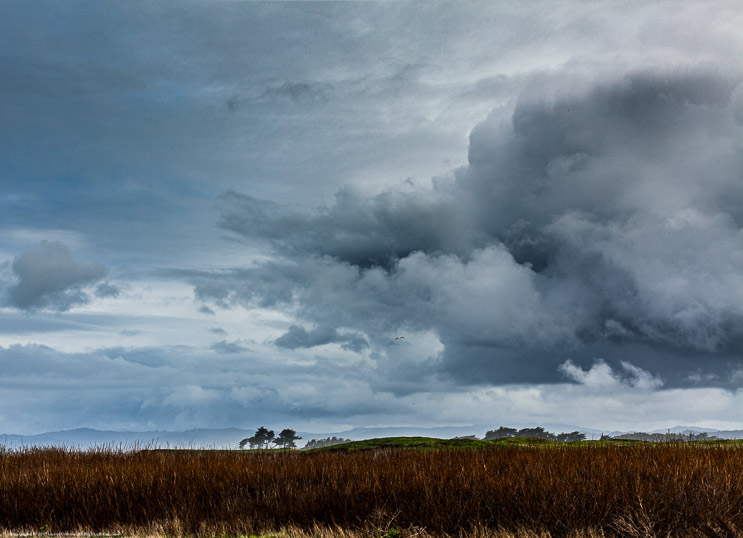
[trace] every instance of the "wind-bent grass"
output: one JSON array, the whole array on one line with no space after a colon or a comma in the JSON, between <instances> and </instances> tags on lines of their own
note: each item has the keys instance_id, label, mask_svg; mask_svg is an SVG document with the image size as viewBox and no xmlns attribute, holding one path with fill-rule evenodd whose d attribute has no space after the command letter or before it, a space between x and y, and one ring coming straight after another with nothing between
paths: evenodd
<instances>
[{"instance_id":1,"label":"wind-bent grass","mask_svg":"<svg viewBox=\"0 0 743 538\"><path fill-rule=\"evenodd\" d=\"M145 450L126 451L108 448L85 451L34 448L0 451L0 529L30 533L71 532L181 536L244 536L272 532L282 536L382 536L386 531L401 531L403 536L550 536L736 536L743 526L743 447L671 444L627 444L623 446L510 445L453 443L457 448L426 447L420 439L397 442L416 451L380 447L393 442L368 442L365 449L273 452Z\"/></svg>"}]
</instances>

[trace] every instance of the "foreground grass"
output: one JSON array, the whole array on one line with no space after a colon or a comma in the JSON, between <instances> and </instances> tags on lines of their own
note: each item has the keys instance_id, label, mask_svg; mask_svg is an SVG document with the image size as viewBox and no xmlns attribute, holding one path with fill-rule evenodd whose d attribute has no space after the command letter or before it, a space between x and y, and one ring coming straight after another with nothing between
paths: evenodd
<instances>
[{"instance_id":1,"label":"foreground grass","mask_svg":"<svg viewBox=\"0 0 743 538\"><path fill-rule=\"evenodd\" d=\"M740 536L743 522L743 448L737 444L705 445L625 443L609 446L553 443L519 439L493 443L471 440L442 441L423 438L395 438L353 443L315 451L152 451L33 449L0 451L0 529L32 535L71 532L149 536L249 536L253 535L378 537L437 536Z\"/></svg>"}]
</instances>

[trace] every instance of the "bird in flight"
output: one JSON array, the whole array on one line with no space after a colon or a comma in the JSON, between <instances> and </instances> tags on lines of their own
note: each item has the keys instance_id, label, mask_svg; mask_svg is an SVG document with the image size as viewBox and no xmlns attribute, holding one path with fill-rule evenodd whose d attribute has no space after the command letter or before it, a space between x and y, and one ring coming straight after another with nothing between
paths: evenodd
<instances>
[{"instance_id":1,"label":"bird in flight","mask_svg":"<svg viewBox=\"0 0 743 538\"><path fill-rule=\"evenodd\" d=\"M399 336L394 338L396 339L394 340L400 340L404 339L404 336Z\"/></svg>"}]
</instances>

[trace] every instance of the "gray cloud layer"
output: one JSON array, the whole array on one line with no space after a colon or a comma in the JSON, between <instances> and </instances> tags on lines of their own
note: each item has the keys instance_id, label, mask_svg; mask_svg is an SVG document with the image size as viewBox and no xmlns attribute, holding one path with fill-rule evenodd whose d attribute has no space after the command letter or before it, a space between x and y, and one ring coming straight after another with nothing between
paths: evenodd
<instances>
[{"instance_id":1,"label":"gray cloud layer","mask_svg":"<svg viewBox=\"0 0 743 538\"><path fill-rule=\"evenodd\" d=\"M57 242L42 241L38 248L23 253L15 257L12 263L12 270L17 282L7 288L5 303L18 309L29 310L44 308L61 311L67 310L74 306L87 303L90 298L83 288L100 280L106 275L107 269L101 264L78 261L64 244ZM96 289L96 295L101 297L114 296L118 293L118 288L109 284L100 284Z\"/></svg>"},{"instance_id":2,"label":"gray cloud layer","mask_svg":"<svg viewBox=\"0 0 743 538\"><path fill-rule=\"evenodd\" d=\"M234 353L181 346L150 348L112 348L76 353L63 352L42 345L0 346L0 387L5 397L0 423L0 432L29 433L86 426L102 429L179 429L238 426L252 428L265 424L325 431L323 424L375 425L380 423L429 425L451 422L465 423L479 421L492 427L504 423L532 422L537 414L543 423L563 421L566 417L586 427L657 428L678 416L697 423L721 416L738 417L743 393L706 388L656 391L662 381L629 361L620 362L617 368L599 360L584 369L568 360L558 366L573 384L520 386L458 390L456 386L430 383L418 394L393 393L389 376L363 357L308 357L300 361L284 350L241 351Z\"/></svg>"},{"instance_id":3,"label":"gray cloud layer","mask_svg":"<svg viewBox=\"0 0 743 538\"><path fill-rule=\"evenodd\" d=\"M0 346L3 429L74 427L182 427L265 423L332 419L332 424L433 423L554 416L606 427L606 416L629 423L652 416L664 426L723 418L740 422L741 350L741 205L743 8L734 0L593 1L537 2L186 2L182 3L6 0L0 3Z\"/></svg>"},{"instance_id":4,"label":"gray cloud layer","mask_svg":"<svg viewBox=\"0 0 743 538\"><path fill-rule=\"evenodd\" d=\"M222 196L222 227L250 240L267 242L283 260L248 269L197 279L196 296L228 304L297 306L302 318L329 331L338 326L362 332L379 344L399 329L436 332L445 348L438 366L454 376L495 381L534 380L535 376L556 379L558 366L570 355L586 362L599 352L619 359L623 352L643 350L639 360L673 377L674 361L664 366L660 357L669 350L705 359L702 366L719 372L731 366L742 347L743 275L743 155L743 88L732 74L707 66L642 70L578 85L556 75L547 90L527 91L511 109L497 109L470 133L469 165L455 171L451 180L438 180L431 189L409 188L367 196L346 188L338 193L335 204L315 214L292 213L282 206L230 191ZM310 341L310 333L296 327L275 343Z\"/></svg>"}]
</instances>

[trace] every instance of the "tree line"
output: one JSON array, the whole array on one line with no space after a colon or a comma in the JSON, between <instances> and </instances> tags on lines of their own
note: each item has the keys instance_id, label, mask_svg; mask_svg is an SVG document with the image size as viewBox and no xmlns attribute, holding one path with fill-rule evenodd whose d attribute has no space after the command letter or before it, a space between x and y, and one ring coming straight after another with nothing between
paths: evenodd
<instances>
[{"instance_id":1,"label":"tree line","mask_svg":"<svg viewBox=\"0 0 743 538\"><path fill-rule=\"evenodd\" d=\"M567 443L585 440L587 435L579 431L557 434L547 431L542 427L537 427L517 429L502 426L497 429L487 431L482 439L486 441L518 437L531 437ZM242 450L248 445L251 449L288 448L296 448L296 441L303 439L296 434L295 430L287 428L281 431L277 437L273 431L261 426L253 436L240 441L239 446ZM656 433L633 432L614 436L601 435L601 440L623 440L662 441L694 441L713 440L717 438L705 432L699 433L690 432L678 433L669 432L664 434ZM304 449L310 449L321 448L351 442L351 440L333 436L322 439L311 439L305 444ZM476 435L469 435L454 438L457 439L477 439Z\"/></svg>"},{"instance_id":2,"label":"tree line","mask_svg":"<svg viewBox=\"0 0 743 538\"><path fill-rule=\"evenodd\" d=\"M532 437L563 442L572 442L585 440L586 436L584 433L577 431L566 433L555 434L540 427L518 429L505 427L502 426L496 430L490 430L486 432L484 440L494 440L515 437Z\"/></svg>"},{"instance_id":3,"label":"tree line","mask_svg":"<svg viewBox=\"0 0 743 538\"><path fill-rule=\"evenodd\" d=\"M281 431L277 437L274 431L262 426L256 430L256 433L252 436L241 440L239 444L240 449L248 448L253 449L288 448L296 448L296 441L301 440L301 436L296 435L296 431L288 428ZM334 436L321 439L310 439L303 448L308 449L321 448L350 442L352 440Z\"/></svg>"},{"instance_id":4,"label":"tree line","mask_svg":"<svg viewBox=\"0 0 743 538\"><path fill-rule=\"evenodd\" d=\"M328 447L346 443L351 442L351 440L333 436L323 439L312 439L306 443L304 449L311 449Z\"/></svg>"},{"instance_id":5,"label":"tree line","mask_svg":"<svg viewBox=\"0 0 743 538\"><path fill-rule=\"evenodd\" d=\"M287 428L281 431L278 436L271 430L263 426L257 429L254 435L240 441L239 446L242 450L248 446L252 449L287 448L297 448L295 442L303 438L295 434L295 430ZM517 429L502 426L496 430L487 430L483 440L494 440L512 437L533 437L563 442L583 441L586 437L584 433L577 431L566 433L555 434L540 427ZM337 445L350 442L352 440L334 436L321 439L311 439L305 444L304 449L313 449ZM477 439L475 435L459 437L463 439Z\"/></svg>"},{"instance_id":6,"label":"tree line","mask_svg":"<svg viewBox=\"0 0 743 538\"><path fill-rule=\"evenodd\" d=\"M277 437L274 433L274 431L262 426L256 432L253 436L244 439L240 441L239 446L243 450L248 444L251 449L286 448L296 448L296 441L303 438L296 435L296 431L292 429L287 428L281 431Z\"/></svg>"}]
</instances>

